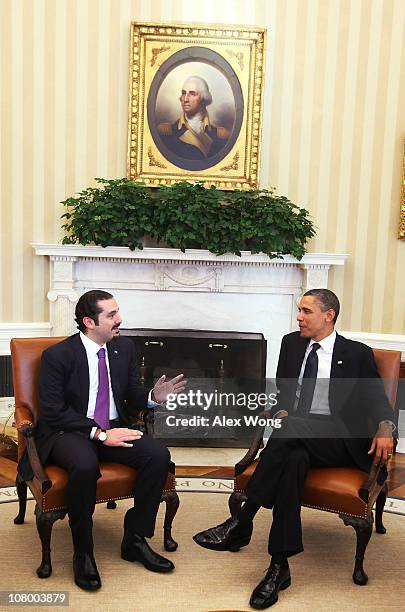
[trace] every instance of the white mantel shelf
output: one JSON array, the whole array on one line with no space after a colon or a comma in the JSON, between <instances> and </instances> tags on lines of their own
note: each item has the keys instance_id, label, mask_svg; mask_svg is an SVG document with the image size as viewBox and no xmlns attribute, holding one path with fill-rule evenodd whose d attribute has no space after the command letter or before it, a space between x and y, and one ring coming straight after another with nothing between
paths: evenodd
<instances>
[{"instance_id":1,"label":"white mantel shelf","mask_svg":"<svg viewBox=\"0 0 405 612\"><path fill-rule=\"evenodd\" d=\"M308 253L300 260L290 255L273 259L262 253L253 254L249 251L242 251L240 256L233 254L216 255L207 250L197 249L186 249L184 253L179 249L148 247L131 251L128 247L110 247L52 244L33 243L33 247L36 255L48 256L52 258L84 259L125 261L132 260L141 263L159 262L164 263L195 263L199 262L235 265L260 265L271 266L277 264L312 266L343 266L349 254L321 253Z\"/></svg>"}]
</instances>

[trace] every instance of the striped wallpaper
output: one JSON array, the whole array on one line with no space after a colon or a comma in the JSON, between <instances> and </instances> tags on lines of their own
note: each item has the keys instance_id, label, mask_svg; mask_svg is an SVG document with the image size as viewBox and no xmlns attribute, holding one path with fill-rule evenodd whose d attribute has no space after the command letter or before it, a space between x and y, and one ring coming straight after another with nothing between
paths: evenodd
<instances>
[{"instance_id":1,"label":"striped wallpaper","mask_svg":"<svg viewBox=\"0 0 405 612\"><path fill-rule=\"evenodd\" d=\"M61 238L59 201L90 184L95 176L116 177L125 175L126 157L129 36L130 20L248 24L268 27L261 177L261 186L275 185L281 194L310 209L318 228L317 238L308 246L312 252L347 252L352 255L346 267L332 272L331 287L343 298L342 328L355 331L405 334L404 284L405 242L396 239L399 210L403 142L405 135L405 3L401 0L211 0L200 2L179 0L0 0L0 181L1 209L0 322L47 321L47 266L43 260L32 255L30 242L56 242Z\"/></svg>"}]
</instances>

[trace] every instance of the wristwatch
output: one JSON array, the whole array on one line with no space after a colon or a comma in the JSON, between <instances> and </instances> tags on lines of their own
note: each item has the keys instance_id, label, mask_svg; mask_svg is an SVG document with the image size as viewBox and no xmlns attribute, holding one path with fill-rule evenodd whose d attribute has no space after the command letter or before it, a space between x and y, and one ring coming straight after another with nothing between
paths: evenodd
<instances>
[{"instance_id":1,"label":"wristwatch","mask_svg":"<svg viewBox=\"0 0 405 612\"><path fill-rule=\"evenodd\" d=\"M105 442L107 438L107 434L105 430L101 430L99 434L98 435L98 441L102 442L103 443Z\"/></svg>"}]
</instances>

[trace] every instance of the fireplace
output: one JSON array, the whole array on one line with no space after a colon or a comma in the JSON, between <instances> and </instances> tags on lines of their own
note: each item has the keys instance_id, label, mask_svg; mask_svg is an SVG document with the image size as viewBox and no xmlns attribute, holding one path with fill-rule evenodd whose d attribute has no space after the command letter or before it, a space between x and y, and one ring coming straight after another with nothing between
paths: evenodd
<instances>
[{"instance_id":1,"label":"fireplace","mask_svg":"<svg viewBox=\"0 0 405 612\"><path fill-rule=\"evenodd\" d=\"M247 252L217 256L206 250L196 249L147 248L132 251L125 247L101 247L95 246L34 244L35 254L49 258L50 285L47 296L50 303L50 320L53 335L67 335L75 331L73 308L81 294L90 289L98 288L111 292L119 303L125 328L161 333L164 329L167 338L185 328L190 332L211 334L212 344L223 343L225 334L247 334L239 339L245 347L256 339L248 339L249 334L255 335L267 354L258 367L260 375L252 385L263 384L263 367L267 380L274 378L282 336L296 329L296 302L303 291L316 287L328 287L328 270L334 266L343 266L348 256L343 254L308 253L299 261L291 256L272 259L261 253L255 254ZM240 364L241 355L236 350L235 362L231 365L226 357L231 352L218 346L207 350L211 360L211 367L197 359L194 367L181 361L187 348L173 353L173 361L168 362L163 345L156 353L166 360L156 364L152 375L157 376L160 367L182 371L187 366L193 374L207 370L218 374L218 379L202 378L200 383L229 385L233 381L246 387L248 379L237 376L232 378L229 373ZM159 345L149 345L150 352L139 352L145 359L144 381L151 376L148 360ZM187 338L186 344L210 339ZM150 334L151 342L161 342ZM243 366L250 367L248 359ZM246 348L239 352L246 355ZM202 329L212 332L198 332Z\"/></svg>"},{"instance_id":2,"label":"fireplace","mask_svg":"<svg viewBox=\"0 0 405 612\"><path fill-rule=\"evenodd\" d=\"M241 448L249 446L251 439L251 431L243 426L230 425L216 428L201 423L201 418L210 419L211 425L216 416L233 421L246 412L246 406L242 405L242 397L266 392L266 365L267 343L262 333L230 332L219 332L204 330L160 330L144 329L121 329L121 334L130 337L135 343L139 361L141 383L148 387L152 387L158 378L163 374L170 378L182 372L188 380L187 391L196 397L199 392L213 399L208 411L207 405L203 400L197 405L184 405L177 407L169 419L170 411L165 408L156 409L155 414L154 435L170 446L231 447ZM232 396L240 397L240 406L231 405ZM221 397L229 401L220 406L218 401ZM176 427L167 424L180 421L182 423Z\"/></svg>"}]
</instances>

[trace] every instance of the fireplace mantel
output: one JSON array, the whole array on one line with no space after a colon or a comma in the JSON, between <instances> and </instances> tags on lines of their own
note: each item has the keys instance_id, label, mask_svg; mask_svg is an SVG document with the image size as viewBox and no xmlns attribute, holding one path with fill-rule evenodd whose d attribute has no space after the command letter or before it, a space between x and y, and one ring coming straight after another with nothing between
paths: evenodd
<instances>
[{"instance_id":1,"label":"fireplace mantel","mask_svg":"<svg viewBox=\"0 0 405 612\"><path fill-rule=\"evenodd\" d=\"M67 335L74 331L74 305L82 293L94 287L110 291L117 297L124 317L125 327L140 327L165 329L204 329L216 331L247 331L263 333L268 341L268 372L272 375L281 337L295 328L296 300L302 292L311 288L328 286L328 273L331 266L343 266L348 254L308 253L300 260L288 255L283 258L270 259L266 254L243 251L241 255L227 254L217 256L206 250L188 249L183 253L180 249L148 247L132 251L126 247L109 247L51 244L32 244L36 255L49 257L50 267L50 286L47 296L50 302L50 320L53 335Z\"/></svg>"},{"instance_id":2,"label":"fireplace mantel","mask_svg":"<svg viewBox=\"0 0 405 612\"><path fill-rule=\"evenodd\" d=\"M263 253L253 254L249 251L242 251L240 256L233 254L216 255L207 250L199 249L186 249L184 253L179 249L159 247L146 247L142 250L136 249L132 251L127 247L110 247L71 245L33 243L33 247L36 255L48 256L54 261L58 261L57 257L64 259L59 261L82 259L120 261L135 261L141 263L163 262L168 263L193 263L197 262L216 263L225 263L229 265L258 265L273 266L277 264L301 266L307 269L310 266L320 266L328 268L332 265L339 266L344 265L349 254L308 253L300 260L290 255L286 255L282 258L276 258L272 259Z\"/></svg>"}]
</instances>

